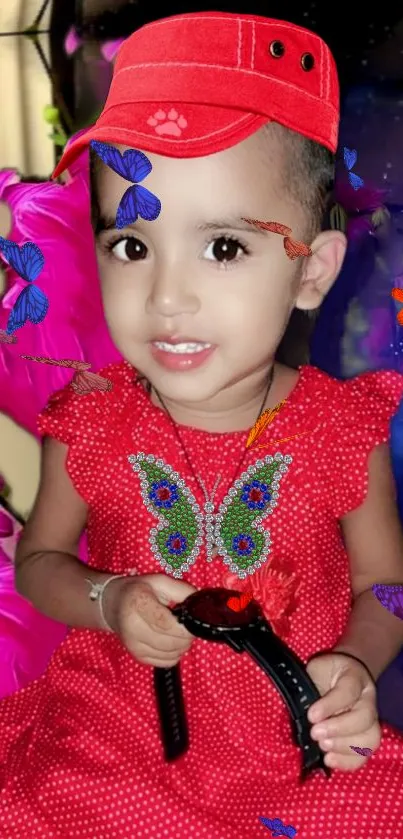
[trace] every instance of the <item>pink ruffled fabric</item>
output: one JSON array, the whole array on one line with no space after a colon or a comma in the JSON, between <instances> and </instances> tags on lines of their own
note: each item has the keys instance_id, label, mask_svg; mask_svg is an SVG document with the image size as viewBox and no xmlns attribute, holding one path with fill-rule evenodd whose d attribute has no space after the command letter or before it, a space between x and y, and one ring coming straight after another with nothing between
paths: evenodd
<instances>
[{"instance_id":1,"label":"pink ruffled fabric","mask_svg":"<svg viewBox=\"0 0 403 839\"><path fill-rule=\"evenodd\" d=\"M62 368L43 366L20 358L21 354L75 359L90 362L95 370L121 358L109 337L101 303L94 244L90 220L89 175L88 154L86 151L69 171L69 183L21 183L17 172L10 170L0 171L0 201L7 202L12 214L12 228L7 237L20 245L31 240L40 246L45 258L45 266L36 283L49 298L50 306L45 320L39 325L27 324L16 333L18 344L0 344L0 410L37 437L36 417L46 404L51 394L68 383L72 375L71 371ZM18 294L25 285L11 268L6 268L6 291L0 302L0 329L5 329L10 312Z\"/></svg>"},{"instance_id":2,"label":"pink ruffled fabric","mask_svg":"<svg viewBox=\"0 0 403 839\"><path fill-rule=\"evenodd\" d=\"M0 410L38 439L37 416L47 403L51 395L69 382L75 371L38 364L20 358L21 354L75 359L90 362L95 370L121 358L108 334L101 303L93 238L90 222L88 153L86 152L70 167L68 183L21 183L19 174L14 170L0 170L0 199L10 207L13 227L6 237L21 245L28 241L37 243L45 256L45 266L36 284L47 294L50 301L49 313L40 325L27 324L16 334L18 344L0 344ZM2 507L0 522L0 698L23 687L42 674L51 655L66 635L67 628L41 615L15 591L13 561L20 526ZM25 285L11 268L6 269L6 292L0 300L0 329L5 329L10 311L20 290ZM87 561L86 540L83 536L80 545L80 559ZM13 533L5 535L11 523Z\"/></svg>"}]
</instances>

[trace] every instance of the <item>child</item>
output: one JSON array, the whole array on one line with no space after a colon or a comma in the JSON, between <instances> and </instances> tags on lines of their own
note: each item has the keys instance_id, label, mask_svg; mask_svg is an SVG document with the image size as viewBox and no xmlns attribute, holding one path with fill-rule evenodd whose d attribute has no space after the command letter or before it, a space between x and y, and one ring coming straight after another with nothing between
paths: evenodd
<instances>
[{"instance_id":1,"label":"child","mask_svg":"<svg viewBox=\"0 0 403 839\"><path fill-rule=\"evenodd\" d=\"M403 393L403 379L395 373L368 374L342 384L308 365L296 371L275 362L275 354L293 309L315 310L331 287L343 261L346 241L339 231L320 231L337 142L338 94L336 71L328 48L316 35L286 22L214 12L177 16L144 26L119 51L109 98L97 125L71 145L54 175L58 175L91 140L142 151L153 166L144 184L151 193L137 221L117 230L116 211L135 206L122 197L132 185L93 155L93 210L104 310L113 341L126 360L102 371L113 382L113 391L78 397L69 387L55 395L39 420L45 440L40 490L16 557L18 590L44 613L73 627L40 679L0 704L0 835L2 839L149 839L253 839L267 835L260 817L293 825L301 839L402 835L403 739L377 721L375 681L403 643L403 626L376 601L370 587L376 582L401 582L403 545L388 454L388 423ZM323 697L309 709L312 737L320 743L333 776L314 773L304 784L299 780L300 752L293 743L288 713L273 684L252 660L221 645L192 638L167 607L208 586L250 587L275 631L308 663L308 670ZM256 554L256 530L233 521L229 571L207 528L202 539L194 540L186 519L174 512L179 497L200 512L208 498L215 514L235 483L248 510L256 508L271 542ZM163 761L153 684L153 667L171 667L180 661L191 739L188 752L173 764ZM249 467L276 451L290 458L275 492L258 480L251 487ZM250 428L262 410L286 400L258 442L264 451L245 446ZM136 471L141 453L155 456L162 479L149 481ZM90 569L76 559L77 542L87 522ZM243 219L278 223L282 235ZM377 752L370 759L355 753L351 745ZM152 221L143 217L161 201Z\"/></svg>"}]
</instances>

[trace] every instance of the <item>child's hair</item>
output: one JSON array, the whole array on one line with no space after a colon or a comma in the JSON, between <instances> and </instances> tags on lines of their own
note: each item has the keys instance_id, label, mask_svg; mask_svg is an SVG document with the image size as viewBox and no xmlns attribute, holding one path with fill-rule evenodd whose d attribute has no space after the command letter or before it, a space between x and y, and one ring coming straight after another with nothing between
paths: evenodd
<instances>
[{"instance_id":1,"label":"child's hair","mask_svg":"<svg viewBox=\"0 0 403 839\"><path fill-rule=\"evenodd\" d=\"M291 200L300 204L306 211L306 226L304 232L304 241L311 242L323 227L331 203L335 173L335 155L323 146L275 122L270 122L260 130L269 138L274 138L282 151L283 163L281 170L281 186L290 196ZM276 358L279 362L295 368L309 362L309 343L319 309L307 313L297 310L293 312L282 340L277 351ZM99 166L99 159L90 147L90 170L91 220L94 231L96 231L100 215L96 177Z\"/></svg>"},{"instance_id":2,"label":"child's hair","mask_svg":"<svg viewBox=\"0 0 403 839\"><path fill-rule=\"evenodd\" d=\"M291 199L306 209L306 227L303 233L312 241L322 228L331 199L334 185L335 171L335 155L329 150L318 143L275 122L267 123L261 130L264 135L277 141L278 147L282 150L283 164L281 168L282 188L289 194Z\"/></svg>"}]
</instances>

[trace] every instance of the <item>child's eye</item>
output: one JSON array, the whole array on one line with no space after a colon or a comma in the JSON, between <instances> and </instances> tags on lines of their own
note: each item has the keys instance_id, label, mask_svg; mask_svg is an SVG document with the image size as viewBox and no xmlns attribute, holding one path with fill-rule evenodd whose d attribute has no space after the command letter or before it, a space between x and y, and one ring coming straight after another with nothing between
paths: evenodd
<instances>
[{"instance_id":1,"label":"child's eye","mask_svg":"<svg viewBox=\"0 0 403 839\"><path fill-rule=\"evenodd\" d=\"M112 241L107 245L107 250L113 254L115 258L121 261L135 261L144 259L147 254L147 249L143 242L134 237L123 237L118 240Z\"/></svg>"},{"instance_id":2,"label":"child's eye","mask_svg":"<svg viewBox=\"0 0 403 839\"><path fill-rule=\"evenodd\" d=\"M235 262L239 260L241 252L245 255L249 254L249 250L247 246L241 243L239 240L229 236L222 236L212 241L208 246L205 252L205 258L221 263Z\"/></svg>"}]
</instances>

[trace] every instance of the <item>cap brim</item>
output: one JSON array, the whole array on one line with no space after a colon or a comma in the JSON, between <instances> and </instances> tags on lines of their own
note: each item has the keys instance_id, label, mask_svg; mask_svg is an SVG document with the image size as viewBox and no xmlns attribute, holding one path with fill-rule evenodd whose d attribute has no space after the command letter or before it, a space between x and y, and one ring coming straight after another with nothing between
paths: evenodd
<instances>
[{"instance_id":1,"label":"cap brim","mask_svg":"<svg viewBox=\"0 0 403 839\"><path fill-rule=\"evenodd\" d=\"M65 151L51 177L56 178L71 165L93 140L114 144L119 144L168 157L181 158L190 158L210 155L234 146L254 133L265 124L270 121L268 117L238 110L207 105L170 103L166 106L151 101L132 104L121 104L104 111L95 125L76 139Z\"/></svg>"}]
</instances>

